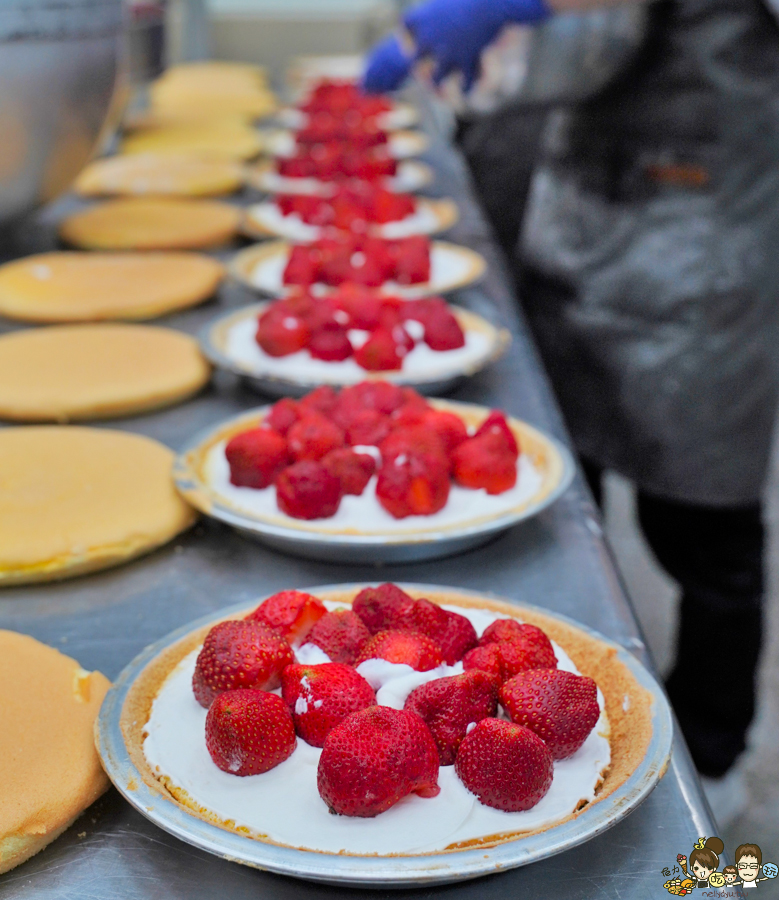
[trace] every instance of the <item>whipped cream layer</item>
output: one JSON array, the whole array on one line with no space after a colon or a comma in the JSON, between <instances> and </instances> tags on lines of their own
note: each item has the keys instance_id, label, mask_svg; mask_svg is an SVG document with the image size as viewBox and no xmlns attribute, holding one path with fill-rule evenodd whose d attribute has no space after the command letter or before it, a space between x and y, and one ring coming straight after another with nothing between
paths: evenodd
<instances>
[{"instance_id":1,"label":"whipped cream layer","mask_svg":"<svg viewBox=\"0 0 779 900\"><path fill-rule=\"evenodd\" d=\"M428 143L427 139L421 132L397 131L388 135L387 143L383 145L390 157L399 160L416 156L425 151ZM269 135L267 139L267 149L271 155L279 157L292 157L298 149L297 139L295 134L291 131L280 130Z\"/></svg>"},{"instance_id":2,"label":"whipped cream layer","mask_svg":"<svg viewBox=\"0 0 779 900\"><path fill-rule=\"evenodd\" d=\"M453 245L432 245L431 247L431 266L429 282L416 285L399 285L391 281L384 283L379 289L382 293L413 298L425 296L431 293L442 293L462 284L472 271L472 259ZM276 295L283 294L296 286L284 284L283 277L289 258L289 252L271 255L256 264L250 274L250 282L255 288ZM332 289L324 285L313 285L312 293L326 294Z\"/></svg>"},{"instance_id":3,"label":"whipped cream layer","mask_svg":"<svg viewBox=\"0 0 779 900\"><path fill-rule=\"evenodd\" d=\"M552 787L532 810L510 813L487 807L464 787L452 766L440 767L438 783L442 791L433 799L408 796L386 812L369 819L331 815L315 786L320 750L299 739L292 756L271 771L257 776L237 777L222 771L212 762L205 743L206 710L195 701L191 683L199 648L183 659L164 682L152 706L143 749L152 771L186 792L192 801L225 822L247 829L256 836L297 848L323 852L371 855L416 854L440 851L455 843L509 833L538 830L566 818L584 802L591 802L611 758L603 696L597 691L601 717L580 750L568 759L555 762ZM397 665L381 660L368 660L357 669L377 688L378 703L399 708L416 685L462 671L462 663L419 674L406 665ZM480 634L489 623L503 616L491 611L444 607L467 616ZM328 661L325 653L306 644L296 654L307 663ZM579 674L575 666L561 648L554 643L559 668ZM326 602L330 609L344 604Z\"/></svg>"},{"instance_id":4,"label":"whipped cream layer","mask_svg":"<svg viewBox=\"0 0 779 900\"><path fill-rule=\"evenodd\" d=\"M296 529L315 530L322 533L355 533L363 535L430 532L438 529L462 526L487 518L497 518L528 501L542 487L542 475L525 454L520 454L517 464L517 482L513 488L501 494L490 495L483 489L468 489L452 483L446 505L436 514L396 519L380 505L375 493L377 478L373 476L361 496L347 495L342 498L338 511L333 517L311 520L302 520L287 516L278 508L275 485L262 490L230 484L230 469L225 453L226 441L219 441L208 451L203 468L204 477L211 491L227 505L253 518ZM376 447L354 447L355 451L379 454Z\"/></svg>"},{"instance_id":5,"label":"whipped cream layer","mask_svg":"<svg viewBox=\"0 0 779 900\"><path fill-rule=\"evenodd\" d=\"M256 342L257 314L252 313L234 323L225 334L224 353L246 371L259 375L272 375L305 384L356 384L366 379L366 371L351 358L339 361L326 361L313 358L307 349L282 357L271 357ZM424 330L420 324L411 319L407 324L407 330L418 343L403 359L402 369L381 375L402 375L404 381L425 380L432 378L453 377L470 370L488 355L493 343L488 334L472 329L464 329L465 343L463 347L446 351L434 351L421 340ZM348 332L349 339L354 349L358 349L369 337L369 332L355 329Z\"/></svg>"},{"instance_id":6,"label":"whipped cream layer","mask_svg":"<svg viewBox=\"0 0 779 900\"><path fill-rule=\"evenodd\" d=\"M320 226L308 224L296 213L284 215L275 202L265 202L248 207L246 214L250 224L289 240L302 243L314 241L323 237L326 230ZM433 207L421 200L414 213L402 219L382 224L371 224L369 228L371 233L386 239L400 239L412 236L433 234L441 229L441 223Z\"/></svg>"}]
</instances>

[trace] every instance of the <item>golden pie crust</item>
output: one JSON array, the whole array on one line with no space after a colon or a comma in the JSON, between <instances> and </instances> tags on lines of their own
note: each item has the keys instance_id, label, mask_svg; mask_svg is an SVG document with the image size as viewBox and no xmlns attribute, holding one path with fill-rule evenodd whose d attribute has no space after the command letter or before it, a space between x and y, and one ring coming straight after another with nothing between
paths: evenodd
<instances>
[{"instance_id":1,"label":"golden pie crust","mask_svg":"<svg viewBox=\"0 0 779 900\"><path fill-rule=\"evenodd\" d=\"M652 697L637 682L626 666L618 659L616 650L578 628L536 611L484 597L478 598L452 590L431 590L408 590L413 597L425 597L441 605L486 609L537 625L565 650L581 673L594 679L603 693L610 729L611 761L593 803L599 803L624 784L645 757L652 735ZM153 702L168 675L180 661L199 646L214 623L189 634L150 662L137 678L127 695L122 711L120 725L131 760L147 785L197 817L230 831L246 832L200 807L181 789L155 776L145 758L142 745ZM590 803L564 819L533 831L502 834L451 845L445 852L492 846L544 831L585 814ZM336 589L318 592L319 598L350 605L359 588L347 590ZM250 835L254 839L270 843L276 842Z\"/></svg>"},{"instance_id":2,"label":"golden pie crust","mask_svg":"<svg viewBox=\"0 0 779 900\"><path fill-rule=\"evenodd\" d=\"M213 295L224 275L224 269L219 262L205 255L181 252L115 253L74 252L36 254L0 266L0 314L18 320L32 322L76 322L112 319L149 319L199 304Z\"/></svg>"},{"instance_id":3,"label":"golden pie crust","mask_svg":"<svg viewBox=\"0 0 779 900\"><path fill-rule=\"evenodd\" d=\"M73 246L89 250L180 250L214 248L229 242L236 236L243 212L237 207L216 201L166 198L123 198L100 203L65 218L60 226L59 233L62 239Z\"/></svg>"},{"instance_id":4,"label":"golden pie crust","mask_svg":"<svg viewBox=\"0 0 779 900\"><path fill-rule=\"evenodd\" d=\"M15 867L42 849L60 834L109 787L109 781L102 769L93 741L93 725L110 684L101 673L84 671L76 661L26 635L0 630L0 832L0 874Z\"/></svg>"},{"instance_id":5,"label":"golden pie crust","mask_svg":"<svg viewBox=\"0 0 779 900\"><path fill-rule=\"evenodd\" d=\"M251 159L261 153L264 143L259 133L244 122L234 118L218 118L198 119L184 118L184 121L173 121L133 132L125 137L121 145L121 154L126 155L146 153L184 155L213 159L238 161Z\"/></svg>"},{"instance_id":6,"label":"golden pie crust","mask_svg":"<svg viewBox=\"0 0 779 900\"><path fill-rule=\"evenodd\" d=\"M164 544L194 523L197 514L176 492L170 472L174 456L171 450L150 438L125 432L70 426L29 426L0 429L0 586L66 578L119 564Z\"/></svg>"},{"instance_id":7,"label":"golden pie crust","mask_svg":"<svg viewBox=\"0 0 779 900\"><path fill-rule=\"evenodd\" d=\"M185 398L200 390L210 377L210 367L202 355L196 339L172 329L141 325L111 323L107 324L65 325L14 332L0 337L0 418L22 421L70 421L126 415L169 405Z\"/></svg>"},{"instance_id":8,"label":"golden pie crust","mask_svg":"<svg viewBox=\"0 0 779 900\"><path fill-rule=\"evenodd\" d=\"M208 159L185 155L145 154L115 156L94 161L81 172L73 186L75 192L84 196L159 196L204 197L231 194L243 185L243 174L241 166L228 160Z\"/></svg>"}]
</instances>

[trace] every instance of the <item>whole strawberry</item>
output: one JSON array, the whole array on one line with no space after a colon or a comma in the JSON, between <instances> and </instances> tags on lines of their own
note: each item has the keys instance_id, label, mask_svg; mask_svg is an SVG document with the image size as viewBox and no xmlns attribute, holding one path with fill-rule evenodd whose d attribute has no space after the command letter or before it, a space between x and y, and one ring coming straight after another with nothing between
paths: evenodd
<instances>
[{"instance_id":1,"label":"whole strawberry","mask_svg":"<svg viewBox=\"0 0 779 900\"><path fill-rule=\"evenodd\" d=\"M405 664L420 672L432 670L443 664L443 658L439 646L428 637L415 632L383 631L371 638L363 647L355 662L355 667L369 659L380 658L395 664Z\"/></svg>"},{"instance_id":2,"label":"whole strawberry","mask_svg":"<svg viewBox=\"0 0 779 900\"><path fill-rule=\"evenodd\" d=\"M261 622L276 630L289 642L302 642L319 619L327 613L326 607L316 596L294 590L288 590L277 593L266 599L251 613L246 616L246 620Z\"/></svg>"},{"instance_id":3,"label":"whole strawberry","mask_svg":"<svg viewBox=\"0 0 779 900\"><path fill-rule=\"evenodd\" d=\"M360 591L353 600L352 609L361 619L372 634L376 634L380 631L394 628L395 623L404 615L405 611L413 606L413 599L405 591L391 583L385 583L376 587L367 587Z\"/></svg>"},{"instance_id":4,"label":"whole strawberry","mask_svg":"<svg viewBox=\"0 0 779 900\"><path fill-rule=\"evenodd\" d=\"M322 747L329 732L351 713L375 705L375 692L368 682L349 665L338 663L327 663L318 665L290 665L282 672L282 696L289 706L298 735L309 744L316 747Z\"/></svg>"},{"instance_id":5,"label":"whole strawberry","mask_svg":"<svg viewBox=\"0 0 779 900\"><path fill-rule=\"evenodd\" d=\"M557 660L553 653L539 657L535 649L527 647L518 641L507 641L498 643L491 643L476 647L466 653L462 659L464 670L480 669L489 673L498 678L501 683L506 681L522 671L537 668L556 668Z\"/></svg>"},{"instance_id":6,"label":"whole strawberry","mask_svg":"<svg viewBox=\"0 0 779 900\"><path fill-rule=\"evenodd\" d=\"M528 728L544 741L554 759L563 759L572 755L581 747L598 720L600 711L597 700L597 685L591 678L556 669L533 669L519 674L505 683L500 690L500 702L513 721Z\"/></svg>"},{"instance_id":7,"label":"whole strawberry","mask_svg":"<svg viewBox=\"0 0 779 900\"><path fill-rule=\"evenodd\" d=\"M495 717L497 710L498 687L496 680L485 672L474 670L463 674L441 678L421 685L413 690L405 702L404 709L417 713L425 722L430 730L438 750L440 764L446 766L454 763L458 750L470 724L478 722L487 717Z\"/></svg>"},{"instance_id":8,"label":"whole strawberry","mask_svg":"<svg viewBox=\"0 0 779 900\"><path fill-rule=\"evenodd\" d=\"M484 718L466 736L461 743L455 763L455 771L465 786L485 805L509 812L523 811L534 807L549 790L553 777L553 759L545 743L526 727L495 718Z\"/></svg>"},{"instance_id":9,"label":"whole strawberry","mask_svg":"<svg viewBox=\"0 0 779 900\"><path fill-rule=\"evenodd\" d=\"M296 745L295 729L289 710L283 700L276 695L257 690L241 689L221 693L210 706L206 719L206 745L213 761L221 770L237 776L257 775L268 771L281 763L291 755Z\"/></svg>"},{"instance_id":10,"label":"whole strawberry","mask_svg":"<svg viewBox=\"0 0 779 900\"><path fill-rule=\"evenodd\" d=\"M517 671L529 668L554 668L558 665L552 644L547 635L539 627L526 623L520 623L512 619L502 619L494 622L486 628L479 641L480 646L484 646L495 643L504 644L513 644L521 655L522 662ZM517 672L513 672L509 677Z\"/></svg>"},{"instance_id":11,"label":"whole strawberry","mask_svg":"<svg viewBox=\"0 0 779 900\"><path fill-rule=\"evenodd\" d=\"M441 791L437 783L439 767L436 745L427 727L419 717L412 713L380 706L374 706L352 714L330 731L325 741L318 767L317 784L320 795L331 812L347 816L372 817L384 812L412 792L424 797L434 797Z\"/></svg>"},{"instance_id":12,"label":"whole strawberry","mask_svg":"<svg viewBox=\"0 0 779 900\"><path fill-rule=\"evenodd\" d=\"M280 473L291 462L285 438L270 428L256 428L235 435L225 446L225 455L230 468L230 480L233 485L261 489L266 488L273 483Z\"/></svg>"},{"instance_id":13,"label":"whole strawberry","mask_svg":"<svg viewBox=\"0 0 779 900\"><path fill-rule=\"evenodd\" d=\"M280 685L281 671L295 660L288 642L276 632L260 622L243 620L229 620L218 624L209 631L197 659L193 680L193 691L197 700L203 707L208 708L220 693L239 689L272 690Z\"/></svg>"},{"instance_id":14,"label":"whole strawberry","mask_svg":"<svg viewBox=\"0 0 779 900\"><path fill-rule=\"evenodd\" d=\"M351 610L344 609L328 613L316 622L308 636L307 641L320 647L333 662L353 665L360 651L371 636L363 621Z\"/></svg>"},{"instance_id":15,"label":"whole strawberry","mask_svg":"<svg viewBox=\"0 0 779 900\"><path fill-rule=\"evenodd\" d=\"M439 645L447 665L452 665L463 658L466 653L477 645L478 638L471 622L463 615L450 611L445 611L446 619L442 629L435 635L435 639Z\"/></svg>"}]
</instances>

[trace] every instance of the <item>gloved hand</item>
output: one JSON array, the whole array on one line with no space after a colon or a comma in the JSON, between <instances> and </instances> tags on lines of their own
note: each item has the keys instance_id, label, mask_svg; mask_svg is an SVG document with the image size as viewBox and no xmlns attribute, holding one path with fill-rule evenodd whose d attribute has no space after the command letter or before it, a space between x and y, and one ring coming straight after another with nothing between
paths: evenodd
<instances>
[{"instance_id":1,"label":"gloved hand","mask_svg":"<svg viewBox=\"0 0 779 900\"><path fill-rule=\"evenodd\" d=\"M393 34L378 43L373 49L368 59L362 82L363 89L371 93L382 93L398 89L408 76L414 59L406 54L397 36Z\"/></svg>"},{"instance_id":2,"label":"gloved hand","mask_svg":"<svg viewBox=\"0 0 779 900\"><path fill-rule=\"evenodd\" d=\"M453 70L461 70L464 77L464 91L469 90L479 75L480 56L483 49L495 39L504 26L511 23L529 24L539 22L549 17L551 11L544 0L424 0L406 13L403 21L417 45L417 58L432 57L436 63L433 78L437 84Z\"/></svg>"}]
</instances>

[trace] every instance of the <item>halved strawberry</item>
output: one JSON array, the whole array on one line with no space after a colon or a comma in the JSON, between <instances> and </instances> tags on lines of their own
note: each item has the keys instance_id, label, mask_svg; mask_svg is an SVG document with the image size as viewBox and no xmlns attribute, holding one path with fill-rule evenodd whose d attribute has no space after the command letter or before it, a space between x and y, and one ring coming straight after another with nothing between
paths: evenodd
<instances>
[{"instance_id":1,"label":"halved strawberry","mask_svg":"<svg viewBox=\"0 0 779 900\"><path fill-rule=\"evenodd\" d=\"M207 709L219 693L245 688L257 690L272 690L279 686L281 673L286 666L294 662L292 649L284 638L261 622L242 620L229 620L217 624L208 633L197 659L193 680L193 692L198 702Z\"/></svg>"},{"instance_id":2,"label":"halved strawberry","mask_svg":"<svg viewBox=\"0 0 779 900\"><path fill-rule=\"evenodd\" d=\"M425 721L436 743L440 765L446 766L454 763L460 744L466 735L469 726L487 717L495 717L497 710L498 688L494 678L482 671L474 670L458 675L441 678L416 687L407 698L404 708L417 714Z\"/></svg>"},{"instance_id":3,"label":"halved strawberry","mask_svg":"<svg viewBox=\"0 0 779 900\"><path fill-rule=\"evenodd\" d=\"M527 728L495 718L484 718L462 740L455 763L455 771L465 786L485 805L509 812L523 811L534 807L548 792L553 780L553 763L551 754L543 741Z\"/></svg>"},{"instance_id":4,"label":"halved strawberry","mask_svg":"<svg viewBox=\"0 0 779 900\"><path fill-rule=\"evenodd\" d=\"M221 770L237 776L257 775L268 771L287 759L295 749L296 739L292 717L284 701L277 695L256 690L238 689L220 694L211 705L206 718L205 731L206 746L213 761Z\"/></svg>"},{"instance_id":5,"label":"halved strawberry","mask_svg":"<svg viewBox=\"0 0 779 900\"><path fill-rule=\"evenodd\" d=\"M252 612L245 617L248 621L259 621L276 630L289 642L301 642L318 621L328 612L320 599L310 594L294 590L286 590L273 595L265 600Z\"/></svg>"},{"instance_id":6,"label":"halved strawberry","mask_svg":"<svg viewBox=\"0 0 779 900\"><path fill-rule=\"evenodd\" d=\"M417 671L429 671L443 664L443 657L437 644L431 638L419 633L388 630L380 632L369 640L363 647L355 662L355 667L370 659L383 659L391 663L408 665Z\"/></svg>"},{"instance_id":7,"label":"halved strawberry","mask_svg":"<svg viewBox=\"0 0 779 900\"><path fill-rule=\"evenodd\" d=\"M325 741L318 767L317 786L321 797L333 813L350 816L372 817L384 812L412 792L424 797L434 797L441 791L437 784L439 767L437 749L429 730L420 717L413 713L381 706L374 706L352 714L330 731Z\"/></svg>"},{"instance_id":8,"label":"halved strawberry","mask_svg":"<svg viewBox=\"0 0 779 900\"><path fill-rule=\"evenodd\" d=\"M375 692L368 682L349 665L333 662L317 665L290 665L282 672L282 695L292 714L297 734L311 746L322 747L329 732L351 713L375 705Z\"/></svg>"},{"instance_id":9,"label":"halved strawberry","mask_svg":"<svg viewBox=\"0 0 779 900\"><path fill-rule=\"evenodd\" d=\"M597 685L591 678L558 669L533 669L518 674L503 685L500 691L500 702L513 721L528 728L544 741L554 759L563 759L571 756L581 747L598 720L600 712L597 700Z\"/></svg>"},{"instance_id":10,"label":"halved strawberry","mask_svg":"<svg viewBox=\"0 0 779 900\"><path fill-rule=\"evenodd\" d=\"M358 615L351 610L344 609L329 612L316 623L309 634L307 640L324 651L331 661L353 665L362 647L367 643L371 636L370 632Z\"/></svg>"}]
</instances>

